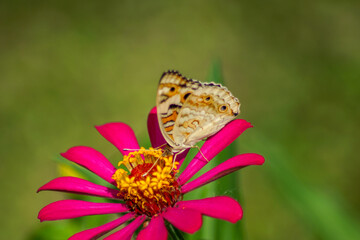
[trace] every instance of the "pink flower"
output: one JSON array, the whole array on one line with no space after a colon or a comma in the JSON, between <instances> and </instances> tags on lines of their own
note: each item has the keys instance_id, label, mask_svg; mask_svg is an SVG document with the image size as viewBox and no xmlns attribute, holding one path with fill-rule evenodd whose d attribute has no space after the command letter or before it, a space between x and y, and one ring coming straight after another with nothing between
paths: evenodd
<instances>
[{"instance_id":1,"label":"pink flower","mask_svg":"<svg viewBox=\"0 0 360 240\"><path fill-rule=\"evenodd\" d=\"M136 229L143 225L137 239L167 239L167 230L165 226L164 219L180 230L192 234L201 228L203 215L221 219L234 223L242 218L242 209L237 201L227 196L219 196L196 200L183 201L182 196L187 193L239 169L251 165L260 165L264 163L264 158L260 155L252 153L242 154L234 157L223 162L194 180L188 182L200 169L208 163L199 152L181 174L177 178L175 169L170 168L168 162L173 159L160 159L155 162L149 160L156 159L157 153L154 149L132 152L123 149L140 149L138 142L132 129L124 123L110 123L96 127L100 134L117 147L124 156L128 154L121 163L128 167L129 174L123 170L117 170L101 153L90 147L80 146L70 148L67 152L60 154L65 158L86 168L120 189L106 187L75 177L59 177L42 186L38 191L49 190L75 193L119 200L119 203L98 203L79 200L62 200L49 204L40 210L38 217L41 221L68 219L90 215L117 213L125 213L120 217L101 226L86 230L75 234L69 239L96 239L129 221L128 225L104 239L131 239ZM200 149L209 161L212 159L232 142L244 131L252 126L247 121L239 119L231 122L215 135L208 139ZM152 146L156 147L166 143L160 131L156 114L156 107L150 113L148 119L148 130ZM187 151L177 157L180 165L188 152Z\"/></svg>"}]
</instances>

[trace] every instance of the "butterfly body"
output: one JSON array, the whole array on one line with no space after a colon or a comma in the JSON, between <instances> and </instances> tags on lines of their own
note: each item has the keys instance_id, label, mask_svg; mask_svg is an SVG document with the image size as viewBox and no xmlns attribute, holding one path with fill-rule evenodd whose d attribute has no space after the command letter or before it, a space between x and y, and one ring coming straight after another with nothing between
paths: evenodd
<instances>
[{"instance_id":1,"label":"butterfly body","mask_svg":"<svg viewBox=\"0 0 360 240\"><path fill-rule=\"evenodd\" d=\"M157 96L157 114L160 128L163 135L170 148L166 148L167 153L170 149L172 153L180 152L188 148L194 147L196 143L216 133L239 114L240 102L231 93L228 89L220 84L212 83L203 83L199 81L185 78L180 73L173 71L168 71L163 74L160 80Z\"/></svg>"}]
</instances>

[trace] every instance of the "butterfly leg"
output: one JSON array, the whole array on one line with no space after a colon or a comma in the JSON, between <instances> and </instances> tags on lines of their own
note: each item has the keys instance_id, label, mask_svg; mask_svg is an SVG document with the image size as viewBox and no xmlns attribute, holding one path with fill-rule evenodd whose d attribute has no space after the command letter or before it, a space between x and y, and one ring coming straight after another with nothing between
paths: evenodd
<instances>
[{"instance_id":1,"label":"butterfly leg","mask_svg":"<svg viewBox=\"0 0 360 240\"><path fill-rule=\"evenodd\" d=\"M173 157L173 162L172 167L170 171L170 172L174 169L174 165L176 160L176 155L177 157L178 153L175 153Z\"/></svg>"},{"instance_id":2,"label":"butterfly leg","mask_svg":"<svg viewBox=\"0 0 360 240\"><path fill-rule=\"evenodd\" d=\"M208 162L209 162L209 161L202 152L199 146L195 145L194 147L193 145L193 148L197 148L200 153L204 159Z\"/></svg>"},{"instance_id":3,"label":"butterfly leg","mask_svg":"<svg viewBox=\"0 0 360 240\"><path fill-rule=\"evenodd\" d=\"M171 149L167 148L164 148L163 151L163 155L161 156L166 157L167 157L171 155L172 152ZM149 174L149 173L151 170L151 168L152 170L158 161L159 161L160 157L154 162L154 163L148 171L142 175L140 176L144 177ZM176 160L173 160L173 168L172 166L171 171L173 170L174 166L174 161ZM164 144L158 147L161 147L165 145L167 145L167 143ZM175 153L174 155L174 159L176 157Z\"/></svg>"},{"instance_id":4,"label":"butterfly leg","mask_svg":"<svg viewBox=\"0 0 360 240\"><path fill-rule=\"evenodd\" d=\"M186 149L184 149L178 152L174 153L173 160L173 162L171 170L171 172L174 168L177 155L178 155L184 152Z\"/></svg>"},{"instance_id":5,"label":"butterfly leg","mask_svg":"<svg viewBox=\"0 0 360 240\"><path fill-rule=\"evenodd\" d=\"M156 149L157 149L161 148L167 145L169 143L165 143L157 147L153 147Z\"/></svg>"},{"instance_id":6,"label":"butterfly leg","mask_svg":"<svg viewBox=\"0 0 360 240\"><path fill-rule=\"evenodd\" d=\"M156 159L158 160L156 160L148 171L141 176L144 177L148 175L149 173L153 168L156 164L160 158L160 157Z\"/></svg>"}]
</instances>

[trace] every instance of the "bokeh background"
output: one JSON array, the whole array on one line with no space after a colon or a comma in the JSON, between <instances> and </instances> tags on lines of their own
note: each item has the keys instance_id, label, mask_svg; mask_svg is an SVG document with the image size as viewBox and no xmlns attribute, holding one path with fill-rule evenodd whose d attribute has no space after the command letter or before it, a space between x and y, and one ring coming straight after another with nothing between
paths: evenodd
<instances>
[{"instance_id":1,"label":"bokeh background","mask_svg":"<svg viewBox=\"0 0 360 240\"><path fill-rule=\"evenodd\" d=\"M272 0L218 1L28 1L0 1L0 147L1 151L0 170L1 195L0 200L1 239L41 239L38 233L71 221L39 223L37 213L46 204L69 196L65 194L48 192L36 194L38 187L59 175L58 155L74 145L87 145L95 148L110 158L114 164L122 157L116 149L99 135L93 126L113 121L123 121L132 126L141 142L148 143L146 124L147 112L154 106L158 80L163 71L176 68L186 76L204 81L208 80L214 68L220 70L226 86L242 101L241 117L251 122L255 127L245 132L235 143L236 152L256 152L265 156L266 162L262 167L254 166L243 169L237 175L239 189L233 189L233 185L222 186L221 191L225 194L241 191L240 202L244 209L244 217L239 223L243 233L232 239L304 239L309 240L338 239L359 239L360 199L359 187L360 83L360 1L305 0L301 1ZM80 229L60 230L68 236L89 226L81 226ZM58 233L47 235L47 239L63 239ZM195 239L215 239L214 235L204 234Z\"/></svg>"}]
</instances>

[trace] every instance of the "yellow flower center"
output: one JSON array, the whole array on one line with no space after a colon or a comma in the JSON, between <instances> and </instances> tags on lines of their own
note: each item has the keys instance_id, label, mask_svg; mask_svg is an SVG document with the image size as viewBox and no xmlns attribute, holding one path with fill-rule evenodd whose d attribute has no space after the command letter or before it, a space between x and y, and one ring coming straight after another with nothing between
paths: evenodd
<instances>
[{"instance_id":1,"label":"yellow flower center","mask_svg":"<svg viewBox=\"0 0 360 240\"><path fill-rule=\"evenodd\" d=\"M139 214L144 214L151 216L158 214L168 207L173 206L181 197L180 187L175 178L175 174L177 173L177 162L173 163L173 156L164 157L161 149L146 149L142 147L139 151L132 152L125 156L122 161L119 162L119 166L123 165L128 171L120 167L115 173L112 178L117 182L117 186L120 190L118 195L123 198L128 206L134 211Z\"/></svg>"}]
</instances>

